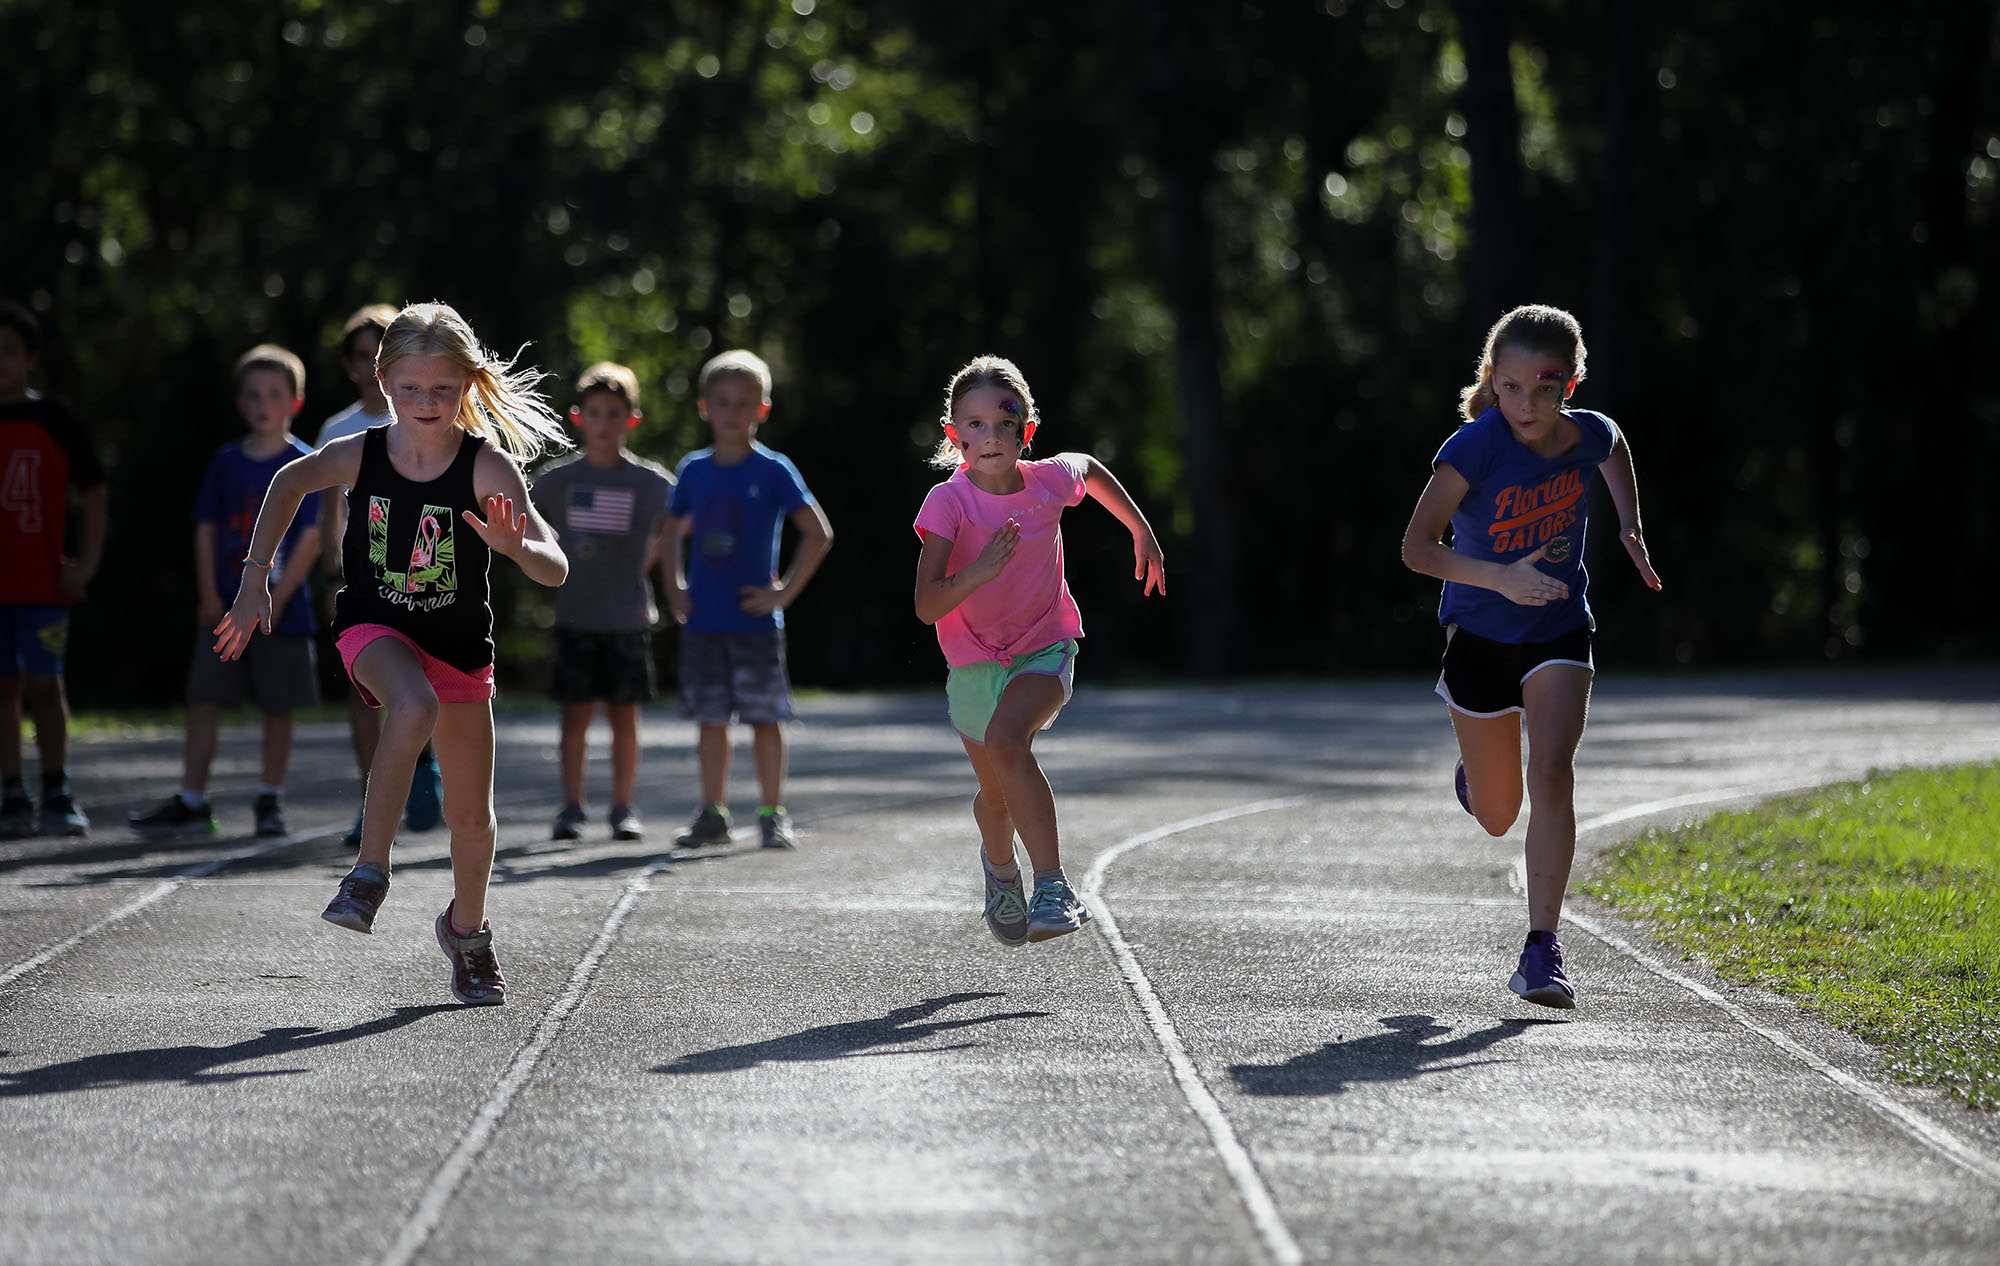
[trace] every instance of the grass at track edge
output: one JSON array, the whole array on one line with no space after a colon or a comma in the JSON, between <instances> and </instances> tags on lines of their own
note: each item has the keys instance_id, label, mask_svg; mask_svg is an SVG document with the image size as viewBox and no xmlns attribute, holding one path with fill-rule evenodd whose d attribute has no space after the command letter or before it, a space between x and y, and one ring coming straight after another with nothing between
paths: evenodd
<instances>
[{"instance_id":1,"label":"grass at track edge","mask_svg":"<svg viewBox=\"0 0 2000 1266\"><path fill-rule=\"evenodd\" d=\"M1882 1050L1886 1073L1898 1081L1940 1087L1979 1109L2000 1108L2000 763L1882 773L1667 830L1653 829L1607 854L1583 886L1591 895L1640 922L1685 958L1702 960L1724 979L1781 993Z\"/></svg>"}]
</instances>

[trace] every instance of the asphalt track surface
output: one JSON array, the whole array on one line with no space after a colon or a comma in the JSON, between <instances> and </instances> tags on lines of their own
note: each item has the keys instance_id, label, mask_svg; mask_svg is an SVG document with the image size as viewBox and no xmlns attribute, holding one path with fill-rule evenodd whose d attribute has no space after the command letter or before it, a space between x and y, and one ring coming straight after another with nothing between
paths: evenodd
<instances>
[{"instance_id":1,"label":"asphalt track surface","mask_svg":"<svg viewBox=\"0 0 2000 1266\"><path fill-rule=\"evenodd\" d=\"M255 733L228 732L214 782L223 836L149 845L113 825L175 785L177 741L83 743L72 762L96 835L0 844L0 1262L15 1263L714 1262L718 1263L1993 1262L2000 1259L2000 1130L1992 1118L1881 1079L1874 1054L1771 997L1723 985L1601 908L1573 899L1565 940L1581 1006L1563 1014L1524 1005L1504 989L1526 924L1513 873L1521 836L1488 840L1452 799L1450 727L1424 682L1081 692L1038 746L1063 812L1066 865L1099 913L1086 932L1033 948L1003 950L979 922L970 773L933 694L813 698L795 731L790 789L800 851L671 849L694 786L690 728L658 708L647 722L640 802L653 834L641 844L546 839L555 804L554 718L501 721L500 854L490 908L510 1002L497 1010L456 1008L429 925L449 893L443 831L404 837L376 935L360 938L317 919L348 860L338 841L356 794L342 726L302 726L285 841L248 839ZM1580 758L1578 806L1586 855L1646 825L1886 767L2000 755L2000 675L1966 671L1601 682ZM601 731L590 778L606 778Z\"/></svg>"}]
</instances>

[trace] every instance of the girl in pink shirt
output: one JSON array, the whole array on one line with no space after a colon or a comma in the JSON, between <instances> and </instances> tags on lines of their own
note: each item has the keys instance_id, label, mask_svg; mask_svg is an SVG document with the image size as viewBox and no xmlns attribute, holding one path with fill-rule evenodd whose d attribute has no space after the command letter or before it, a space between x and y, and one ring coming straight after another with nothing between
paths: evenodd
<instances>
[{"instance_id":1,"label":"girl in pink shirt","mask_svg":"<svg viewBox=\"0 0 2000 1266\"><path fill-rule=\"evenodd\" d=\"M1071 692L1081 619L1064 577L1060 519L1063 509L1094 495L1132 532L1136 575L1147 594L1165 592L1163 553L1144 516L1108 468L1089 454L1071 452L1038 462L1021 460L1040 423L1031 394L1018 368L1005 359L984 355L959 370L947 388L943 435L932 464L954 472L927 495L914 525L922 543L915 585L915 614L936 628L949 667L948 705L980 785L972 808L982 839L986 922L995 937L1009 947L1069 934L1091 917L1063 877L1053 794L1032 751L1034 735L1049 726ZM1034 869L1033 895L1026 901L1012 846L1017 831Z\"/></svg>"}]
</instances>

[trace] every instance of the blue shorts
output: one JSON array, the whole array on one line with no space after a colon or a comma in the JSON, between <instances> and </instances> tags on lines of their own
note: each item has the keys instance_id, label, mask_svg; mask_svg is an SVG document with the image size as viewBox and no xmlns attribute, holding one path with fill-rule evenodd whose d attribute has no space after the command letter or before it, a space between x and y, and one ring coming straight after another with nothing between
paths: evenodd
<instances>
[{"instance_id":1,"label":"blue shorts","mask_svg":"<svg viewBox=\"0 0 2000 1266\"><path fill-rule=\"evenodd\" d=\"M750 633L682 633L680 678L682 714L702 725L728 725L732 720L751 725L772 724L794 716L787 672L783 629Z\"/></svg>"},{"instance_id":2,"label":"blue shorts","mask_svg":"<svg viewBox=\"0 0 2000 1266\"><path fill-rule=\"evenodd\" d=\"M58 675L63 673L70 609L67 605L0 605L0 676L17 674Z\"/></svg>"}]
</instances>

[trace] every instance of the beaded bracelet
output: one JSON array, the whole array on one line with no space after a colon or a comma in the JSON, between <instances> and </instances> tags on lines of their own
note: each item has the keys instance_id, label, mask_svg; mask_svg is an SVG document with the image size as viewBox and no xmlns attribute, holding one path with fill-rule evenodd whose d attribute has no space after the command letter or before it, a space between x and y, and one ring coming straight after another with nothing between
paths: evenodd
<instances>
[{"instance_id":1,"label":"beaded bracelet","mask_svg":"<svg viewBox=\"0 0 2000 1266\"><path fill-rule=\"evenodd\" d=\"M246 553L245 557L242 561L247 564L252 564L269 570L272 566L272 560L259 560Z\"/></svg>"}]
</instances>

